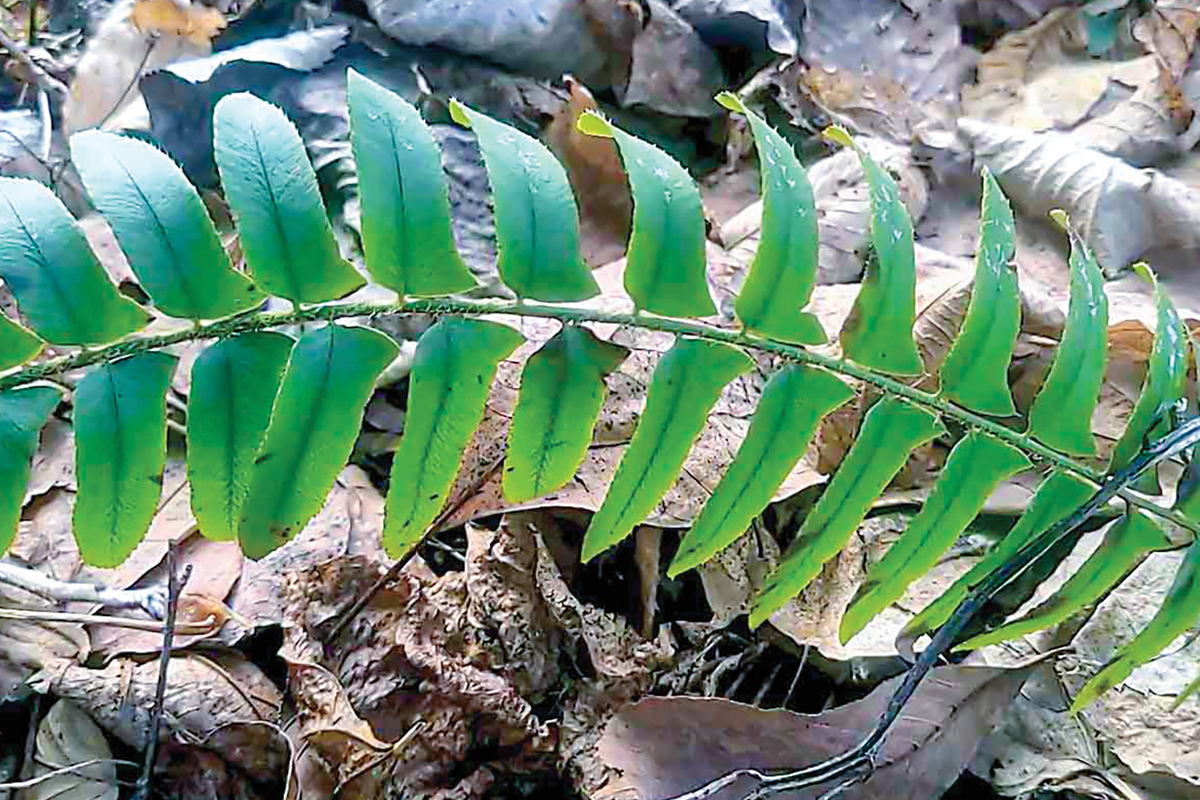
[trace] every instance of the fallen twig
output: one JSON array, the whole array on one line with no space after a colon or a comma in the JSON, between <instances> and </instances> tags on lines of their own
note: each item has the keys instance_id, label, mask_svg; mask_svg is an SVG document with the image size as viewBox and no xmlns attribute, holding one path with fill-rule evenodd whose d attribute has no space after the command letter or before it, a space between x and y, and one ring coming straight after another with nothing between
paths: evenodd
<instances>
[{"instance_id":1,"label":"fallen twig","mask_svg":"<svg viewBox=\"0 0 1200 800\"><path fill-rule=\"evenodd\" d=\"M0 581L20 588L47 599L61 602L72 601L95 603L111 608L140 609L156 619L162 619L166 612L168 593L162 586L143 589L129 589L123 590L111 589L99 583L65 582L50 578L36 571L6 563L0 563Z\"/></svg>"},{"instance_id":2,"label":"fallen twig","mask_svg":"<svg viewBox=\"0 0 1200 800\"><path fill-rule=\"evenodd\" d=\"M31 609L0 607L0 619L61 623L73 623L87 625L100 625L125 628L158 633L165 631L165 624L162 622L104 615L46 611ZM175 627L175 634L186 636L206 635L214 632L220 628L219 622L215 616L210 615L203 622L179 623Z\"/></svg>"},{"instance_id":3,"label":"fallen twig","mask_svg":"<svg viewBox=\"0 0 1200 800\"><path fill-rule=\"evenodd\" d=\"M143 769L133 796L134 800L145 800L149 797L150 783L157 752L158 740L167 683L167 677L179 598L190 576L192 568L190 564L185 567L181 575L177 575L175 569L175 555L173 546L167 552L168 592L167 610L155 697L148 734L148 739Z\"/></svg>"},{"instance_id":4,"label":"fallen twig","mask_svg":"<svg viewBox=\"0 0 1200 800\"><path fill-rule=\"evenodd\" d=\"M21 45L12 39L0 28L0 47L6 50L24 66L28 69L31 75L41 89L54 93L64 100L69 94L69 90L67 86L49 73L32 59Z\"/></svg>"},{"instance_id":5,"label":"fallen twig","mask_svg":"<svg viewBox=\"0 0 1200 800\"><path fill-rule=\"evenodd\" d=\"M18 790L30 788L45 781L61 775L76 772L90 767L109 763L122 766L139 766L133 762L116 759L97 758L86 761L68 765L58 768L39 776L29 779L4 783L0 783L0 790Z\"/></svg>"}]
</instances>

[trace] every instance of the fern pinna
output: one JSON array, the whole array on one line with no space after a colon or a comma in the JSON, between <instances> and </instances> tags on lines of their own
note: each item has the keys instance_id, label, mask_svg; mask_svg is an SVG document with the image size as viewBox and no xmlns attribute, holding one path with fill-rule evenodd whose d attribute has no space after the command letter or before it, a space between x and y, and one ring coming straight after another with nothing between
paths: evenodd
<instances>
[{"instance_id":1,"label":"fern pinna","mask_svg":"<svg viewBox=\"0 0 1200 800\"><path fill-rule=\"evenodd\" d=\"M977 270L969 311L940 370L936 395L902 381L925 370L914 341L915 275L912 226L890 175L859 151L871 196L870 262L853 311L839 335L842 359L805 349L828 339L817 318L804 310L815 285L818 243L815 204L804 170L783 138L729 93L717 101L748 120L759 154L763 200L762 243L734 304L738 330L697 321L717 312L705 281L705 234L699 194L687 171L660 150L591 113L578 122L582 132L613 139L629 177L635 208L623 283L637 310L631 316L571 305L600 293L580 254L577 209L564 169L538 140L454 102L451 116L476 133L493 191L501 279L517 296L516 302L462 299L475 282L455 248L438 147L414 106L353 71L348 77L352 143L359 170L365 267L373 281L400 296L396 303L336 303L365 284L362 274L340 256L303 143L280 110L246 93L225 97L214 112L215 157L250 275L234 270L200 198L171 159L145 142L98 131L76 134L70 148L92 202L110 225L157 316L192 321L164 333L144 331L153 316L110 283L75 221L47 188L28 180L0 179L0 275L17 300L22 324L0 317L0 546L13 540L40 427L64 398L61 387L44 379L90 366L73 391L78 490L73 522L83 559L100 567L121 564L146 533L159 499L166 438L165 394L177 363L165 348L184 341L213 341L194 364L187 419L187 463L194 514L205 536L238 540L248 557L261 557L286 542L317 513L352 449L374 382L398 356L398 345L382 332L336 320L380 313L433 313L439 318L418 341L410 378L407 418L387 499L383 545L397 559L416 547L442 510L500 363L525 341L517 329L484 316L541 317L562 322L561 330L526 361L509 436L502 490L513 503L544 496L570 481L586 454L606 391L605 380L629 354L582 323L616 323L675 335L653 374L644 412L584 540L587 560L626 538L671 487L724 386L752 368L751 350L781 356L736 456L681 544L671 575L703 563L746 531L800 459L822 418L855 397L849 378L882 393L750 615L757 626L805 587L843 546L914 449L954 430L958 438L932 495L857 594L841 624L847 640L934 564L978 513L996 484L1024 470L1041 470L1041 487L1017 525L986 559L908 624L908 638L942 629L974 591L1040 538L1080 519L1079 509L1105 492L1124 496L1129 508L1099 549L1054 598L1030 615L960 644L969 648L1050 625L1110 591L1148 552L1177 547L1154 519L1200 520L1200 496L1183 492L1172 511L1151 506L1111 477L1143 472L1136 487L1158 489L1144 444L1170 437L1187 378L1189 335L1165 294L1158 290L1157 334L1142 395L1105 472L1076 459L1096 453L1090 423L1106 368L1107 305L1101 272L1084 242L1071 231L1070 304L1066 330L1023 433L997 421L1015 417L1006 375L1020 326L1012 210L994 179L985 170ZM1078 707L1121 680L1200 618L1200 544L1192 544L1159 616L1081 691ZM268 295L291 301L291 311L262 311ZM45 344L72 352L34 361ZM312 322L296 338L271 329ZM851 137L835 127L827 138L853 148Z\"/></svg>"}]
</instances>

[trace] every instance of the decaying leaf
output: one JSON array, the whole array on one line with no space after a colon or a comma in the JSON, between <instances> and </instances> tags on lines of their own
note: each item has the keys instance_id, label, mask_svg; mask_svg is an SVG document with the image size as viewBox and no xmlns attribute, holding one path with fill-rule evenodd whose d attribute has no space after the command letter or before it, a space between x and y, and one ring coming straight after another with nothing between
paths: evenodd
<instances>
[{"instance_id":1,"label":"decaying leaf","mask_svg":"<svg viewBox=\"0 0 1200 800\"><path fill-rule=\"evenodd\" d=\"M101 762L80 769L46 778L25 791L21 796L26 800L117 800L119 789L111 750L100 729L93 720L76 705L68 700L57 700L39 724L35 742L35 759L34 776L45 776L59 765L81 764L97 760Z\"/></svg>"},{"instance_id":2,"label":"decaying leaf","mask_svg":"<svg viewBox=\"0 0 1200 800\"><path fill-rule=\"evenodd\" d=\"M720 699L650 697L621 710L608 725L598 746L602 759L619 772L595 797L657 798L681 794L735 769L780 770L805 766L852 748L878 719L899 678L880 685L866 698L811 717L778 710L767 711ZM875 770L864 784L847 786L837 797L858 800L873 798L924 800L939 796L955 780L980 743L998 723L1033 667L1010 669L959 666L937 668L927 677L896 723L875 762ZM724 800L740 797L755 785L747 776L712 797ZM818 798L836 784L793 791L788 798Z\"/></svg>"}]
</instances>

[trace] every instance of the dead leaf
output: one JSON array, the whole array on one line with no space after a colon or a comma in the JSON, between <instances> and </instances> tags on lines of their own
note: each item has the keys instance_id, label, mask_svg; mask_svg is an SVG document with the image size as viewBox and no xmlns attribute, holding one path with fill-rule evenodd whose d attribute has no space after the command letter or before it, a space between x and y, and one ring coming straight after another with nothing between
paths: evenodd
<instances>
[{"instance_id":1,"label":"dead leaf","mask_svg":"<svg viewBox=\"0 0 1200 800\"><path fill-rule=\"evenodd\" d=\"M593 797L651 798L673 796L693 789L734 769L780 770L805 766L848 750L874 725L900 679L885 682L863 699L811 717L781 710L766 711L720 698L649 697L619 711L608 725L599 744L600 758L621 773ZM875 770L863 785L851 785L836 796L850 800L873 798L925 800L940 796L956 779L980 743L1000 721L1032 668L1008 669L957 666L936 668L927 676L889 734L875 762ZM724 800L739 797L756 784L745 777L712 797ZM795 799L820 797L832 784L817 788L794 791L784 796Z\"/></svg>"},{"instance_id":2,"label":"dead leaf","mask_svg":"<svg viewBox=\"0 0 1200 800\"><path fill-rule=\"evenodd\" d=\"M668 5L660 0L646 0L642 7L648 10L648 17L633 42L631 70L628 83L624 88L614 87L622 107L642 106L653 111L672 116L707 118L718 116L722 111L712 98L725 87L726 79L720 61L689 24Z\"/></svg>"},{"instance_id":3,"label":"dead leaf","mask_svg":"<svg viewBox=\"0 0 1200 800\"><path fill-rule=\"evenodd\" d=\"M76 705L66 700L57 700L38 726L36 738L34 777L46 775L59 766L84 763L97 760L101 762L46 779L21 792L22 800L116 800L120 792L111 750L100 729L92 719Z\"/></svg>"},{"instance_id":4,"label":"dead leaf","mask_svg":"<svg viewBox=\"0 0 1200 800\"><path fill-rule=\"evenodd\" d=\"M206 655L184 653L172 656L168 674L168 686L164 709L173 726L200 739L221 725L233 722L278 721L283 700L278 689L257 666L232 653ZM50 666L31 678L31 686L38 692L48 692L73 701L111 734L130 747L144 749L158 679L159 663L157 659L141 664L125 659L115 659L102 669L92 669L64 662ZM171 726L165 726L164 735L171 733Z\"/></svg>"},{"instance_id":5,"label":"dead leaf","mask_svg":"<svg viewBox=\"0 0 1200 800\"><path fill-rule=\"evenodd\" d=\"M1200 195L1184 184L1154 170L1137 170L1119 160L1081 146L1073 136L1051 132L1034 134L1011 128L965 119L959 121L959 130L971 144L978 162L990 168L1008 197L1025 214L1043 218L1053 208L1064 209L1096 255L1098 262L1111 274L1119 271L1151 248L1200 249Z\"/></svg>"},{"instance_id":6,"label":"dead leaf","mask_svg":"<svg viewBox=\"0 0 1200 800\"><path fill-rule=\"evenodd\" d=\"M227 26L225 17L218 9L195 3L172 0L136 0L130 19L135 28L145 34L156 37L168 36L185 38L193 45L206 45Z\"/></svg>"}]
</instances>

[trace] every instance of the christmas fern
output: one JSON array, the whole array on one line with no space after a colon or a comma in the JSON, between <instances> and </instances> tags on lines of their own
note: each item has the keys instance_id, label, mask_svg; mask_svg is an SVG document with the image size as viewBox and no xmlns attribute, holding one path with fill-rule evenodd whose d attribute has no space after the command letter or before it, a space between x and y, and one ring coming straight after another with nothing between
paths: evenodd
<instances>
[{"instance_id":1,"label":"christmas fern","mask_svg":"<svg viewBox=\"0 0 1200 800\"><path fill-rule=\"evenodd\" d=\"M669 571L673 575L703 563L746 531L800 459L823 417L856 397L848 378L883 395L866 413L856 439L757 599L750 622L757 626L803 589L844 545L915 448L956 431L957 440L929 500L858 591L841 624L847 640L938 561L1000 482L1031 469L1043 476L1039 489L1014 529L978 566L908 624L906 638L935 632L1032 541L1081 520L1079 509L1107 492L1125 497L1129 510L1059 594L1032 614L964 643L969 647L1043 628L1105 595L1149 552L1174 547L1157 520L1167 516L1194 531L1200 501L1184 492L1173 510L1159 508L1112 481L1133 463L1154 483L1146 446L1171 435L1187 377L1190 340L1177 312L1159 288L1157 334L1141 396L1106 471L1078 459L1096 454L1090 423L1107 365L1107 302L1098 263L1062 217L1071 239L1069 315L1056 358L1021 431L1008 426L1016 413L1006 377L1020 325L1013 214L997 183L985 170L977 267L970 307L931 394L902 381L925 370L912 334L915 315L914 230L890 175L859 150L871 197L870 257L864 282L839 337L842 359L807 349L831 335L805 307L815 284L818 242L813 190L787 142L730 94L717 100L748 120L758 150L763 192L762 242L735 303L737 330L700 321L716 313L706 282L705 237L699 192L685 170L660 150L591 113L578 122L583 133L613 138L628 174L635 205L624 283L636 313L609 313L578 304L600 293L580 254L577 209L564 169L538 140L455 102L451 115L476 133L493 190L501 278L516 302L462 299L475 282L455 248L438 147L414 106L353 72L348 76L352 143L358 167L366 273L399 297L395 303L338 303L365 283L362 274L340 256L303 143L282 111L248 94L226 96L215 110L215 156L248 271L234 270L200 198L170 158L144 142L95 131L72 137L71 152L94 206L106 218L157 315L191 322L166 333L144 333L152 315L111 284L74 220L48 189L27 180L0 179L0 276L17 300L22 324L0 316L0 547L13 541L40 427L65 397L51 377L88 366L73 392L78 488L73 523L82 557L98 567L119 565L145 536L159 500L167 436L165 395L176 366L170 344L211 341L194 365L187 419L187 464L194 515L206 537L238 540L247 557L260 558L288 541L318 512L352 449L368 397L400 350L383 332L337 320L383 313L436 314L415 348L404 434L394 460L382 545L396 559L416 548L444 506L500 363L525 341L500 315L557 319L562 329L526 361L508 443L502 490L512 503L550 494L571 480L585 456L611 374L629 354L587 324L612 323L673 334L674 344L655 368L643 415L584 538L583 559L593 558L628 537L671 487L724 386L753 367L753 350L780 357L736 457L688 532ZM1082 690L1077 707L1120 680L1200 618L1200 544L1192 544L1158 617ZM291 301L291 311L262 311L269 295ZM274 329L317 321L295 338ZM851 137L835 127L828 138L853 148ZM36 358L47 343L64 355Z\"/></svg>"}]
</instances>

